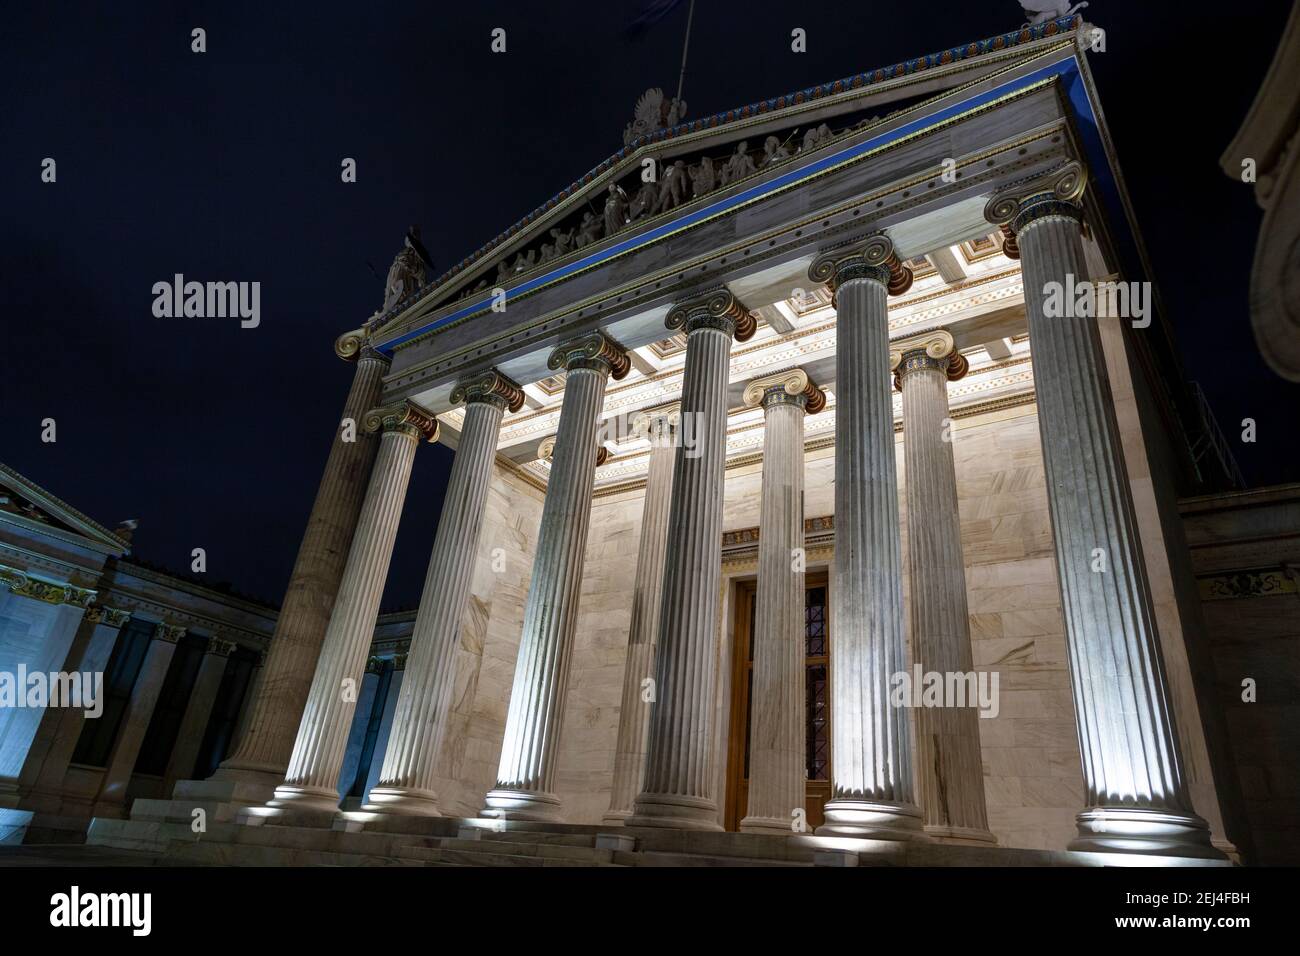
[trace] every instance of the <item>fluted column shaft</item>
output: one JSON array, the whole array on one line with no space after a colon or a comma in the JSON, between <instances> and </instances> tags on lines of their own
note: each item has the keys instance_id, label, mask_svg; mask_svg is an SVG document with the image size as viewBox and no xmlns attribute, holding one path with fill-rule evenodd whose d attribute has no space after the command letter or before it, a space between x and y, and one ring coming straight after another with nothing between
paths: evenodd
<instances>
[{"instance_id":1,"label":"fluted column shaft","mask_svg":"<svg viewBox=\"0 0 1300 956\"><path fill-rule=\"evenodd\" d=\"M377 404L388 361L371 349L361 349L353 381L343 411L343 418L352 420L354 441L346 441L342 426L336 429L325 469L300 547L242 733L235 751L221 765L213 777L265 788L264 799L284 776L353 538L379 441L360 427L364 414Z\"/></svg>"},{"instance_id":2,"label":"fluted column shaft","mask_svg":"<svg viewBox=\"0 0 1300 956\"><path fill-rule=\"evenodd\" d=\"M486 795L483 816L522 820L559 820L562 804L552 790L582 581L597 454L597 424L610 374L626 374L627 356L600 335L559 348L551 358L551 368L567 368L563 402L544 504L495 787Z\"/></svg>"},{"instance_id":3,"label":"fluted column shaft","mask_svg":"<svg viewBox=\"0 0 1300 956\"><path fill-rule=\"evenodd\" d=\"M187 632L183 627L160 623L156 627L138 674L102 779L94 811L96 815L115 815L125 804L133 772L178 642Z\"/></svg>"},{"instance_id":4,"label":"fluted column shaft","mask_svg":"<svg viewBox=\"0 0 1300 956\"><path fill-rule=\"evenodd\" d=\"M1045 303L1050 291L1088 278L1080 234L1081 209L1057 192L1022 199L1013 224L1021 255L1043 451L1087 804L1079 816L1074 849L1222 857L1210 844L1209 827L1193 811L1185 782L1179 740L1161 650L1099 331L1094 317L1046 315Z\"/></svg>"},{"instance_id":5,"label":"fluted column shaft","mask_svg":"<svg viewBox=\"0 0 1300 956\"><path fill-rule=\"evenodd\" d=\"M455 681L455 659L460 637L460 626L473 578L501 421L507 406L517 410L522 403L522 393L494 372L458 387L452 399L467 398L462 430L451 471L411 641L411 648L377 787L371 790L366 809L438 816L435 774Z\"/></svg>"},{"instance_id":6,"label":"fluted column shaft","mask_svg":"<svg viewBox=\"0 0 1300 956\"><path fill-rule=\"evenodd\" d=\"M921 812L915 804L908 710L891 705L890 680L905 667L900 528L889 358L887 299L891 278L887 263L893 259L892 242L876 235L858 252L839 258L827 256L814 263L811 278L833 281L837 306L835 510L836 534L832 584L832 792L819 833L906 839L921 835Z\"/></svg>"},{"instance_id":7,"label":"fluted column shaft","mask_svg":"<svg viewBox=\"0 0 1300 956\"><path fill-rule=\"evenodd\" d=\"M233 642L215 637L210 639L191 690L189 700L182 717L165 773L165 779L167 786L192 773L229 659L237 645Z\"/></svg>"},{"instance_id":8,"label":"fluted column shaft","mask_svg":"<svg viewBox=\"0 0 1300 956\"><path fill-rule=\"evenodd\" d=\"M645 773L628 826L657 826L710 830L720 829L713 790L712 751L716 668L729 363L733 335L751 336L754 321L729 292L722 290L674 309L667 318L670 329L685 328L688 334L681 404L684 428L693 425L699 443L691 450L680 444L676 450L655 671L655 699L651 708Z\"/></svg>"},{"instance_id":9,"label":"fluted column shaft","mask_svg":"<svg viewBox=\"0 0 1300 956\"><path fill-rule=\"evenodd\" d=\"M746 391L746 404L762 403L765 419L761 493L758 574L753 656L752 715L747 813L740 823L741 831L786 835L799 832L806 816L805 713L805 602L803 489L804 485L804 421L809 397L802 392L808 377L800 372L755 382Z\"/></svg>"},{"instance_id":10,"label":"fluted column shaft","mask_svg":"<svg viewBox=\"0 0 1300 956\"><path fill-rule=\"evenodd\" d=\"M382 429L380 446L322 648L284 781L276 789L271 805L333 812L339 806L338 781L352 719L367 660L416 449L421 439L436 437L436 422L408 404L367 413L367 428Z\"/></svg>"},{"instance_id":11,"label":"fluted column shaft","mask_svg":"<svg viewBox=\"0 0 1300 956\"><path fill-rule=\"evenodd\" d=\"M907 501L909 600L913 658L924 673L974 676L947 384L950 378L959 378L968 366L964 358L953 350L951 335L934 333L911 349L898 352L897 372L902 394ZM996 841L988 829L979 733L978 696L972 693L966 701L945 700L940 707L921 707L916 710L916 754L921 802L927 833L944 839L988 843Z\"/></svg>"},{"instance_id":12,"label":"fluted column shaft","mask_svg":"<svg viewBox=\"0 0 1300 956\"><path fill-rule=\"evenodd\" d=\"M648 420L649 437L652 442L633 595L632 609L614 766L610 807L604 818L606 824L622 824L631 814L644 769L650 708L646 680L653 680L655 649L657 643L673 478L676 429L669 415L662 414Z\"/></svg>"}]
</instances>

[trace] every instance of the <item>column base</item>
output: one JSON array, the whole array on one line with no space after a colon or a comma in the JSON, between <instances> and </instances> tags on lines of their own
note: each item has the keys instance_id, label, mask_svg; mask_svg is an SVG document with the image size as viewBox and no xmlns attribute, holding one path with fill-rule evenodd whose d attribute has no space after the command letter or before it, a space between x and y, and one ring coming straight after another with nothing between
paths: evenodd
<instances>
[{"instance_id":1,"label":"column base","mask_svg":"<svg viewBox=\"0 0 1300 956\"><path fill-rule=\"evenodd\" d=\"M626 821L632 816L632 811L624 810L614 810L610 809L602 818L602 825L607 826L616 826L620 827L626 825Z\"/></svg>"},{"instance_id":2,"label":"column base","mask_svg":"<svg viewBox=\"0 0 1300 956\"><path fill-rule=\"evenodd\" d=\"M267 807L279 810L300 810L323 813L337 813L341 799L336 789L328 788L310 787L282 784L276 788L273 798L267 803Z\"/></svg>"},{"instance_id":3,"label":"column base","mask_svg":"<svg viewBox=\"0 0 1300 956\"><path fill-rule=\"evenodd\" d=\"M793 817L788 819L753 816L746 816L739 824L739 832L781 836L798 835L798 831L793 829Z\"/></svg>"},{"instance_id":4,"label":"column base","mask_svg":"<svg viewBox=\"0 0 1300 956\"><path fill-rule=\"evenodd\" d=\"M922 812L914 805L849 799L829 801L824 807L825 823L815 831L818 836L841 836L900 841L927 841L928 837L924 830Z\"/></svg>"},{"instance_id":5,"label":"column base","mask_svg":"<svg viewBox=\"0 0 1300 956\"><path fill-rule=\"evenodd\" d=\"M387 788L375 787L370 790L368 800L360 807L364 812L386 813L407 816L442 817L439 807L437 795L432 791L403 788Z\"/></svg>"},{"instance_id":6,"label":"column base","mask_svg":"<svg viewBox=\"0 0 1300 956\"><path fill-rule=\"evenodd\" d=\"M242 774L223 776L219 772L206 780L181 780L176 782L170 798L177 801L198 801L228 803L238 805L262 805L274 798L277 786L283 782L283 776L274 779L269 775L246 776Z\"/></svg>"},{"instance_id":7,"label":"column base","mask_svg":"<svg viewBox=\"0 0 1300 956\"><path fill-rule=\"evenodd\" d=\"M1211 834L1208 824L1198 816L1144 808L1121 807L1095 807L1079 812L1076 821L1079 835L1069 844L1068 849L1080 852L1098 852L1169 856L1199 859L1225 860L1227 856L1211 844Z\"/></svg>"},{"instance_id":8,"label":"column base","mask_svg":"<svg viewBox=\"0 0 1300 956\"><path fill-rule=\"evenodd\" d=\"M719 831L723 829L717 822L717 809L715 803L710 799L671 794L644 793L638 796L633 813L624 823L630 827L656 827L708 831Z\"/></svg>"},{"instance_id":9,"label":"column base","mask_svg":"<svg viewBox=\"0 0 1300 956\"><path fill-rule=\"evenodd\" d=\"M484 807L480 813L480 817L508 820L539 822L561 822L562 803L554 794L523 790L503 789L493 789L486 794Z\"/></svg>"},{"instance_id":10,"label":"column base","mask_svg":"<svg viewBox=\"0 0 1300 956\"><path fill-rule=\"evenodd\" d=\"M991 832L985 829L936 825L925 825L924 831L927 837L936 842L948 844L990 846L997 845L997 837Z\"/></svg>"}]
</instances>

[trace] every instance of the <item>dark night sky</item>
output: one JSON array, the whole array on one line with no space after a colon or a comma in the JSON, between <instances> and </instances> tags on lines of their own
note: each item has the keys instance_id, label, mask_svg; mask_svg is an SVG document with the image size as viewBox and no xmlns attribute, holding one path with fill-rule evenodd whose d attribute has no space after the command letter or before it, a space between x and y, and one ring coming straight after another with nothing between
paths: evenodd
<instances>
[{"instance_id":1,"label":"dark night sky","mask_svg":"<svg viewBox=\"0 0 1300 956\"><path fill-rule=\"evenodd\" d=\"M0 459L106 525L137 517L136 556L183 571L194 546L208 550L208 579L279 602L353 370L331 352L334 336L359 325L381 302L383 277L409 223L418 223L439 273L617 149L637 96L649 85L675 88L686 4L635 43L623 35L641 0L464 4L315 3L288 9L227 0L209 4L11 4L0 19L0 68L5 80L0 122L0 306L3 310ZM1260 218L1249 188L1224 177L1217 166L1272 58L1290 4L1093 0L1089 18L1108 30L1108 52L1092 58L1105 110L1190 377L1201 382L1231 440L1247 415L1258 420L1259 444L1235 446L1252 485L1300 479L1293 423L1300 391L1269 372L1256 352L1247 315L1248 274ZM701 0L696 11L685 95L693 117L1013 29L1024 20L1016 0L835 4ZM418 455L384 607L412 606L417 602L451 453L439 445ZM236 319L154 318L152 284L178 272L199 280L261 281L261 327L243 330ZM490 54L489 33L497 25L508 30L508 53ZM342 157L358 159L359 183L340 183ZM207 29L208 53L190 53L190 30ZM808 31L808 53L789 51L793 27ZM40 163L56 158L58 183L40 183ZM58 442L41 443L40 421L56 418Z\"/></svg>"}]
</instances>

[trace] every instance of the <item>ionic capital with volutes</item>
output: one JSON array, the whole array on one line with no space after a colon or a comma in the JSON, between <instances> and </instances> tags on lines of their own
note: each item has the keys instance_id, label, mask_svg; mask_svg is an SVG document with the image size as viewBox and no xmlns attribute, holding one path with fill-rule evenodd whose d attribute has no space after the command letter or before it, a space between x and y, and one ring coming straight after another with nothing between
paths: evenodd
<instances>
[{"instance_id":1,"label":"ionic capital with volutes","mask_svg":"<svg viewBox=\"0 0 1300 956\"><path fill-rule=\"evenodd\" d=\"M554 350L548 360L548 368L553 371L572 371L578 369L593 369L618 380L624 379L631 367L631 362L626 350L606 334L597 331L562 344Z\"/></svg>"},{"instance_id":2,"label":"ionic capital with volutes","mask_svg":"<svg viewBox=\"0 0 1300 956\"><path fill-rule=\"evenodd\" d=\"M668 314L665 320L666 327L673 331L684 331L688 334L696 329L709 328L724 332L739 342L749 341L757 329L757 320L728 288L717 287L679 303Z\"/></svg>"},{"instance_id":3,"label":"ionic capital with volutes","mask_svg":"<svg viewBox=\"0 0 1300 956\"><path fill-rule=\"evenodd\" d=\"M903 264L895 251L892 239L883 232L877 232L860 242L856 240L840 244L824 251L815 259L808 273L811 281L826 284L832 293L833 299L838 288L848 282L858 279L875 281L885 286L891 296L902 295L912 287L914 276L912 270Z\"/></svg>"},{"instance_id":4,"label":"ionic capital with volutes","mask_svg":"<svg viewBox=\"0 0 1300 956\"><path fill-rule=\"evenodd\" d=\"M518 412L524 402L524 393L519 385L495 370L490 370L460 381L452 390L450 400L453 404L482 402L495 405L505 411Z\"/></svg>"},{"instance_id":5,"label":"ionic capital with volutes","mask_svg":"<svg viewBox=\"0 0 1300 956\"><path fill-rule=\"evenodd\" d=\"M820 412L826 405L826 394L811 380L806 371L796 368L754 379L745 386L743 399L747 407L762 407L766 409L779 404L796 405L812 415Z\"/></svg>"},{"instance_id":6,"label":"ionic capital with volutes","mask_svg":"<svg viewBox=\"0 0 1300 956\"><path fill-rule=\"evenodd\" d=\"M1020 234L1034 223L1051 218L1068 218L1082 223L1084 214L1081 201L1088 184L1087 169L1078 161L1071 161L1052 172L1012 186L994 195L985 206L984 215L987 221L999 227L1004 237L1003 251L1010 258L1019 259Z\"/></svg>"},{"instance_id":7,"label":"ionic capital with volutes","mask_svg":"<svg viewBox=\"0 0 1300 956\"><path fill-rule=\"evenodd\" d=\"M386 432L397 431L417 440L423 440L431 443L436 442L439 436L439 426L436 417L408 401L401 401L394 404L373 409L366 413L363 420L363 426L367 432Z\"/></svg>"},{"instance_id":8,"label":"ionic capital with volutes","mask_svg":"<svg viewBox=\"0 0 1300 956\"><path fill-rule=\"evenodd\" d=\"M938 329L890 343L890 367L893 372L895 386L901 391L907 373L925 369L939 370L945 373L949 381L956 381L964 377L969 370L969 362L955 347L953 336L946 330Z\"/></svg>"}]
</instances>

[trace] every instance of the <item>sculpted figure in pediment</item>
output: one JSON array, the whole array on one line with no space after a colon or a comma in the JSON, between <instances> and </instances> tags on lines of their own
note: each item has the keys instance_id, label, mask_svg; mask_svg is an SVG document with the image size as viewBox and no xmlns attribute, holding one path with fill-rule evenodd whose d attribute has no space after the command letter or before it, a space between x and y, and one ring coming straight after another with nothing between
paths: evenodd
<instances>
[{"instance_id":1,"label":"sculpted figure in pediment","mask_svg":"<svg viewBox=\"0 0 1300 956\"><path fill-rule=\"evenodd\" d=\"M666 165L661 173L660 186L652 212L654 214L672 209L681 204L684 192L686 175L684 162L679 160L670 165Z\"/></svg>"},{"instance_id":2,"label":"sculpted figure in pediment","mask_svg":"<svg viewBox=\"0 0 1300 956\"><path fill-rule=\"evenodd\" d=\"M655 201L657 195L655 182L644 182L630 204L628 212L628 221L632 222L649 212Z\"/></svg>"},{"instance_id":3,"label":"sculpted figure in pediment","mask_svg":"<svg viewBox=\"0 0 1300 956\"><path fill-rule=\"evenodd\" d=\"M608 188L608 193L604 208L604 230L606 236L612 236L626 225L627 221L626 215L628 204L628 197L622 188L615 183L611 183Z\"/></svg>"},{"instance_id":4,"label":"sculpted figure in pediment","mask_svg":"<svg viewBox=\"0 0 1300 956\"><path fill-rule=\"evenodd\" d=\"M583 218L578 230L578 234L575 247L580 248L593 243L599 240L603 231L603 223L589 211L583 213Z\"/></svg>"},{"instance_id":5,"label":"sculpted figure in pediment","mask_svg":"<svg viewBox=\"0 0 1300 956\"><path fill-rule=\"evenodd\" d=\"M808 129L804 135L800 152L804 152L816 149L831 139L833 134L827 124L823 123L816 127Z\"/></svg>"},{"instance_id":6,"label":"sculpted figure in pediment","mask_svg":"<svg viewBox=\"0 0 1300 956\"><path fill-rule=\"evenodd\" d=\"M699 165L690 168L689 172L692 181L693 197L698 198L713 190L718 182L712 159L706 156L701 161Z\"/></svg>"},{"instance_id":7,"label":"sculpted figure in pediment","mask_svg":"<svg viewBox=\"0 0 1300 956\"><path fill-rule=\"evenodd\" d=\"M721 169L721 186L726 186L755 172L756 168L753 160L748 153L748 141L740 141L735 152Z\"/></svg>"},{"instance_id":8,"label":"sculpted figure in pediment","mask_svg":"<svg viewBox=\"0 0 1300 956\"><path fill-rule=\"evenodd\" d=\"M767 137L764 144L764 154L759 165L765 167L777 162L790 158L790 152L777 136L772 135Z\"/></svg>"}]
</instances>

